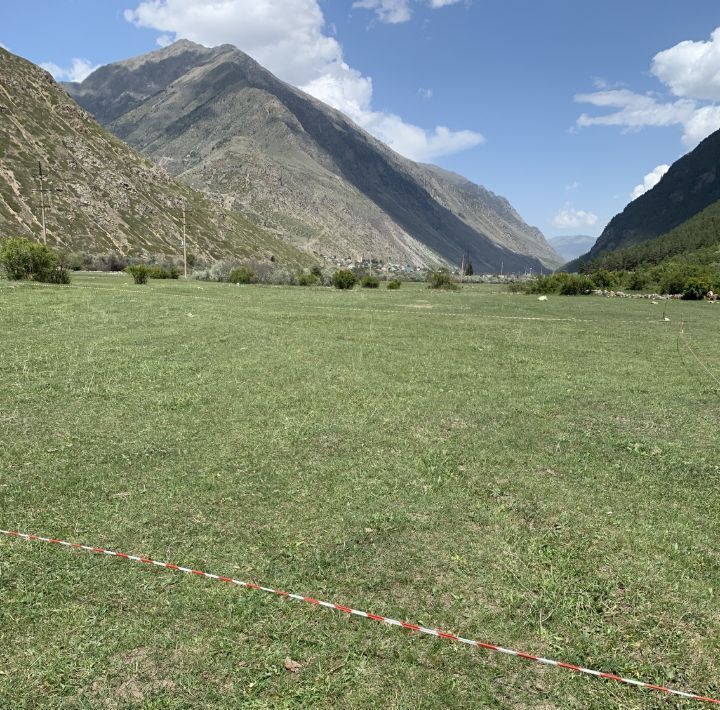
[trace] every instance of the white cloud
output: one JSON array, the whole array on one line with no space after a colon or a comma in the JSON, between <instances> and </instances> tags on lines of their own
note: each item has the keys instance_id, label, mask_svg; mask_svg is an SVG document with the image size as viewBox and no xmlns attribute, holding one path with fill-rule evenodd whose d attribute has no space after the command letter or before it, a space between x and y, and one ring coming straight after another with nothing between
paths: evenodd
<instances>
[{"instance_id":1,"label":"white cloud","mask_svg":"<svg viewBox=\"0 0 720 710\"><path fill-rule=\"evenodd\" d=\"M656 186L671 167L668 165L664 164L658 166L644 177L643 183L636 186L631 194L631 199L634 200L638 198Z\"/></svg>"},{"instance_id":2,"label":"white cloud","mask_svg":"<svg viewBox=\"0 0 720 710\"><path fill-rule=\"evenodd\" d=\"M57 81L81 82L90 74L97 69L99 65L94 65L88 59L72 58L70 67L62 67L52 62L41 63L40 66L52 74Z\"/></svg>"},{"instance_id":3,"label":"white cloud","mask_svg":"<svg viewBox=\"0 0 720 710\"><path fill-rule=\"evenodd\" d=\"M573 182L566 185L565 187L565 191L569 191L568 192L577 190L581 187L581 183L577 182L578 181L573 181Z\"/></svg>"},{"instance_id":4,"label":"white cloud","mask_svg":"<svg viewBox=\"0 0 720 710\"><path fill-rule=\"evenodd\" d=\"M599 217L594 213L582 210L578 210L566 204L566 207L558 212L554 217L552 221L553 226L560 229L575 229L594 226L598 223Z\"/></svg>"},{"instance_id":5,"label":"white cloud","mask_svg":"<svg viewBox=\"0 0 720 710\"><path fill-rule=\"evenodd\" d=\"M594 93L577 95L574 99L581 103L589 103L596 107L619 109L614 112L599 116L581 115L577 121L577 126L610 125L622 126L626 129L637 130L647 126L681 126L683 130L682 140L686 148L692 149L705 138L720 128L720 107L706 102L720 101L720 28L716 28L708 42L685 41L659 53L653 58L651 71L677 99L663 99L654 94L639 94L627 89L610 89L606 83L596 81L596 88L602 89Z\"/></svg>"},{"instance_id":6,"label":"white cloud","mask_svg":"<svg viewBox=\"0 0 720 710\"><path fill-rule=\"evenodd\" d=\"M183 38L208 46L230 43L240 48L279 77L343 112L362 127L408 158L425 161L476 146L485 141L483 136L475 131L454 131L441 126L428 130L406 123L397 115L375 110L372 105L372 79L363 75L344 61L342 48L336 39L326 34L324 16L317 0L142 0L134 10L125 10L125 18L137 26L156 29L172 40Z\"/></svg>"},{"instance_id":7,"label":"white cloud","mask_svg":"<svg viewBox=\"0 0 720 710\"><path fill-rule=\"evenodd\" d=\"M577 126L584 127L601 125L610 126L620 126L627 130L638 130L650 126L660 127L679 126L683 128L682 140L687 149L692 149L702 140L720 128L720 107L709 106L701 107L696 101L682 99L672 102L659 101L653 94L638 94L626 89L576 95L575 100L580 103L588 103L596 107L619 109L614 112L594 117L584 112L577 120Z\"/></svg>"},{"instance_id":8,"label":"white cloud","mask_svg":"<svg viewBox=\"0 0 720 710\"><path fill-rule=\"evenodd\" d=\"M168 46L173 43L173 36L168 34L162 34L156 40L157 45L163 48Z\"/></svg>"},{"instance_id":9,"label":"white cloud","mask_svg":"<svg viewBox=\"0 0 720 710\"><path fill-rule=\"evenodd\" d=\"M676 96L701 100L716 101L720 100L720 27L712 33L710 41L706 42L685 41L659 53L653 58L652 71Z\"/></svg>"},{"instance_id":10,"label":"white cloud","mask_svg":"<svg viewBox=\"0 0 720 710\"><path fill-rule=\"evenodd\" d=\"M375 12L377 19L381 22L391 24L397 24L409 21L412 15L411 0L356 0L353 4L353 8L359 8L371 10ZM433 9L438 9L459 3L463 0L425 0L426 4Z\"/></svg>"},{"instance_id":11,"label":"white cloud","mask_svg":"<svg viewBox=\"0 0 720 710\"><path fill-rule=\"evenodd\" d=\"M422 88L422 87L418 89L418 93L423 99L428 100L432 99L434 94L433 90L428 88Z\"/></svg>"},{"instance_id":12,"label":"white cloud","mask_svg":"<svg viewBox=\"0 0 720 710\"><path fill-rule=\"evenodd\" d=\"M358 8L374 10L377 17L381 22L392 24L407 22L411 16L409 0L358 0L352 4L354 8Z\"/></svg>"}]
</instances>

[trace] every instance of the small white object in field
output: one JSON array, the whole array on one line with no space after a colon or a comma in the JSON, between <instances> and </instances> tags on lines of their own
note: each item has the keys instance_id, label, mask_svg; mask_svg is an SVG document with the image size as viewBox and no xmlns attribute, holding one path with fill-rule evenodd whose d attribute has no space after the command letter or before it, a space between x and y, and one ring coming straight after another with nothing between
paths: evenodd
<instances>
[{"instance_id":1,"label":"small white object in field","mask_svg":"<svg viewBox=\"0 0 720 710\"><path fill-rule=\"evenodd\" d=\"M187 316L191 318L195 316L191 313L187 313Z\"/></svg>"},{"instance_id":2,"label":"small white object in field","mask_svg":"<svg viewBox=\"0 0 720 710\"><path fill-rule=\"evenodd\" d=\"M666 317L664 317L664 321L666 322L670 322L670 318Z\"/></svg>"},{"instance_id":3,"label":"small white object in field","mask_svg":"<svg viewBox=\"0 0 720 710\"><path fill-rule=\"evenodd\" d=\"M539 296L537 300L543 302L548 301L548 297L546 296Z\"/></svg>"},{"instance_id":4,"label":"small white object in field","mask_svg":"<svg viewBox=\"0 0 720 710\"><path fill-rule=\"evenodd\" d=\"M652 305L657 305L660 303L656 301L651 301Z\"/></svg>"}]
</instances>

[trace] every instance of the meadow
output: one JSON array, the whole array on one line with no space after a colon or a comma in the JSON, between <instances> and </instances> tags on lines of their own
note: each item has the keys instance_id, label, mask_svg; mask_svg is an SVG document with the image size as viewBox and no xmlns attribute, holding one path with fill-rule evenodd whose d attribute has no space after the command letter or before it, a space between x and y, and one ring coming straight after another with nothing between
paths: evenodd
<instances>
[{"instance_id":1,"label":"meadow","mask_svg":"<svg viewBox=\"0 0 720 710\"><path fill-rule=\"evenodd\" d=\"M67 287L0 282L0 526L145 555L277 587L589 667L720 697L720 441L719 430L720 304L551 296L547 302L484 285L446 294L406 283L399 291L250 286L174 281L135 286L126 275L83 275ZM0 708L471 708L692 708L694 703L460 646L314 607L126 561L6 538L0 539Z\"/></svg>"}]
</instances>

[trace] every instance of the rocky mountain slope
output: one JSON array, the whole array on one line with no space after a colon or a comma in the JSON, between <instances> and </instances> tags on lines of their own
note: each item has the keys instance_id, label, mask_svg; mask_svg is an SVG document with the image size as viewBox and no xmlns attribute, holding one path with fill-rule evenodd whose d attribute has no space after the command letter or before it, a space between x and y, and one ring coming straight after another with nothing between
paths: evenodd
<instances>
[{"instance_id":1,"label":"rocky mountain slope","mask_svg":"<svg viewBox=\"0 0 720 710\"><path fill-rule=\"evenodd\" d=\"M696 148L675 163L655 187L629 204L622 213L614 217L591 250L576 263L570 264L568 268L577 267L581 262L594 260L606 252L630 247L668 233L676 227L686 222L720 199L720 130L707 138Z\"/></svg>"},{"instance_id":2,"label":"rocky mountain slope","mask_svg":"<svg viewBox=\"0 0 720 710\"><path fill-rule=\"evenodd\" d=\"M283 82L233 46L225 45L210 49L182 40L167 48L133 59L102 67L81 83L65 86L71 95L114 133L191 186L206 190L229 208L248 214L257 224L273 230L294 245L330 257L370 256L399 263L429 265L444 262L458 264L468 252L477 270L523 270L553 267L562 262L539 231L526 225L507 201L458 176L404 159L351 122L346 116Z\"/></svg>"},{"instance_id":3,"label":"rocky mountain slope","mask_svg":"<svg viewBox=\"0 0 720 710\"><path fill-rule=\"evenodd\" d=\"M188 246L192 253L204 258L237 257L273 258L291 264L308 263L308 257L241 216L213 203L208 197L175 180L167 172L140 155L99 125L87 112L78 106L45 70L0 48L0 236L41 236L41 222L38 171L39 161L48 177L44 182L48 204L46 220L49 243L67 250L176 257L181 253L181 206L187 206Z\"/></svg>"}]
</instances>

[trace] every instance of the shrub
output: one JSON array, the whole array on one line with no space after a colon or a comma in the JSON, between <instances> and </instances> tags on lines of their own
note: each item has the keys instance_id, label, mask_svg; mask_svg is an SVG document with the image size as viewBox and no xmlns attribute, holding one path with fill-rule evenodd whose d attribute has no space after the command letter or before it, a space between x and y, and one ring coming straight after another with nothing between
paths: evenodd
<instances>
[{"instance_id":1,"label":"shrub","mask_svg":"<svg viewBox=\"0 0 720 710\"><path fill-rule=\"evenodd\" d=\"M651 286L651 280L646 270L637 270L630 273L627 282L627 289L635 291L641 291L649 289Z\"/></svg>"},{"instance_id":2,"label":"shrub","mask_svg":"<svg viewBox=\"0 0 720 710\"><path fill-rule=\"evenodd\" d=\"M61 255L60 262L64 268L74 271L78 271L82 270L85 263L85 257L83 253L68 253Z\"/></svg>"},{"instance_id":3,"label":"shrub","mask_svg":"<svg viewBox=\"0 0 720 710\"><path fill-rule=\"evenodd\" d=\"M590 274L590 278L597 289L610 289L616 285L616 280L613 273L605 269L600 269Z\"/></svg>"},{"instance_id":4,"label":"shrub","mask_svg":"<svg viewBox=\"0 0 720 710\"><path fill-rule=\"evenodd\" d=\"M308 273L304 272L298 275L298 285L303 286L313 286L317 285L319 281L319 277L313 272Z\"/></svg>"},{"instance_id":5,"label":"shrub","mask_svg":"<svg viewBox=\"0 0 720 710\"><path fill-rule=\"evenodd\" d=\"M387 283L387 289L390 290L396 290L401 288L401 283L398 279L393 279Z\"/></svg>"},{"instance_id":6,"label":"shrub","mask_svg":"<svg viewBox=\"0 0 720 710\"><path fill-rule=\"evenodd\" d=\"M160 266L154 266L148 267L148 278L155 279L178 279L180 274L178 268L174 265L167 268Z\"/></svg>"},{"instance_id":7,"label":"shrub","mask_svg":"<svg viewBox=\"0 0 720 710\"><path fill-rule=\"evenodd\" d=\"M5 240L0 247L0 263L4 268L8 278L14 280L32 279L38 281L44 281L57 266L59 261L57 254L44 244L38 244L22 238Z\"/></svg>"},{"instance_id":8,"label":"shrub","mask_svg":"<svg viewBox=\"0 0 720 710\"><path fill-rule=\"evenodd\" d=\"M427 281L429 285L428 287L432 289L457 290L458 286L454 282L448 269L442 268L428 273Z\"/></svg>"},{"instance_id":9,"label":"shrub","mask_svg":"<svg viewBox=\"0 0 720 710\"><path fill-rule=\"evenodd\" d=\"M561 285L559 291L560 295L586 295L591 293L595 287L593 280L586 276L582 275L570 275Z\"/></svg>"},{"instance_id":10,"label":"shrub","mask_svg":"<svg viewBox=\"0 0 720 710\"><path fill-rule=\"evenodd\" d=\"M133 277L135 284L140 285L147 284L150 270L144 264L137 264L126 267L125 271Z\"/></svg>"},{"instance_id":11,"label":"shrub","mask_svg":"<svg viewBox=\"0 0 720 710\"><path fill-rule=\"evenodd\" d=\"M233 268L230 272L227 278L228 282L238 284L250 284L256 282L256 275L254 270L247 266L240 266L242 267Z\"/></svg>"},{"instance_id":12,"label":"shrub","mask_svg":"<svg viewBox=\"0 0 720 710\"><path fill-rule=\"evenodd\" d=\"M511 293L520 293L527 294L534 285L531 281L518 281L520 280L511 282L507 286L507 290Z\"/></svg>"},{"instance_id":13,"label":"shrub","mask_svg":"<svg viewBox=\"0 0 720 710\"><path fill-rule=\"evenodd\" d=\"M682 300L701 300L705 298L711 289L710 283L701 278L691 278L686 281L683 288L682 295Z\"/></svg>"},{"instance_id":14,"label":"shrub","mask_svg":"<svg viewBox=\"0 0 720 710\"><path fill-rule=\"evenodd\" d=\"M350 290L357 284L357 276L352 271L346 270L340 270L333 273L332 282L335 288L343 290Z\"/></svg>"},{"instance_id":15,"label":"shrub","mask_svg":"<svg viewBox=\"0 0 720 710\"><path fill-rule=\"evenodd\" d=\"M71 283L71 279L69 270L62 266L57 265L43 274L42 278L36 279L45 283L60 285L68 285Z\"/></svg>"},{"instance_id":16,"label":"shrub","mask_svg":"<svg viewBox=\"0 0 720 710\"><path fill-rule=\"evenodd\" d=\"M366 275L361 282L361 288L368 288L375 289L379 288L380 283L378 278L372 275Z\"/></svg>"}]
</instances>

